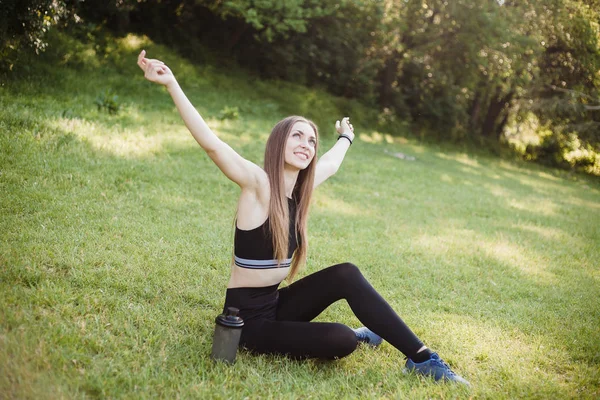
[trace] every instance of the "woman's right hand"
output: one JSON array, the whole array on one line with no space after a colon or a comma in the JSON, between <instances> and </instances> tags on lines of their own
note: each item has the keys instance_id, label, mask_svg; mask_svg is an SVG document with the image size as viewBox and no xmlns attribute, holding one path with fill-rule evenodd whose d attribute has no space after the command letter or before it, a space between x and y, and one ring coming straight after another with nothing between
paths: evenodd
<instances>
[{"instance_id":1,"label":"woman's right hand","mask_svg":"<svg viewBox=\"0 0 600 400\"><path fill-rule=\"evenodd\" d=\"M172 72L162 61L154 59L149 59L145 57L146 53L145 50L142 50L138 57L137 65L144 71L144 75L146 79L152 82L160 84L166 86L168 86L177 82Z\"/></svg>"},{"instance_id":2,"label":"woman's right hand","mask_svg":"<svg viewBox=\"0 0 600 400\"><path fill-rule=\"evenodd\" d=\"M349 117L345 117L340 121L336 121L335 128L336 126L336 131L341 135L346 135L351 139L349 140L354 140L354 128L352 124L350 123L350 119Z\"/></svg>"}]
</instances>

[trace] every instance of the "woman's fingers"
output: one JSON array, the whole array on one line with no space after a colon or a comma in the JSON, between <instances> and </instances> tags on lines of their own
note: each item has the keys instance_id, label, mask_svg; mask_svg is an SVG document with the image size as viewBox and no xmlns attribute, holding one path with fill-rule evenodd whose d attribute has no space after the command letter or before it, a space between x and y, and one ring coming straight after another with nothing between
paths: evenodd
<instances>
[{"instance_id":1,"label":"woman's fingers","mask_svg":"<svg viewBox=\"0 0 600 400\"><path fill-rule=\"evenodd\" d=\"M353 132L354 130L353 126L349 121L349 117L343 117L341 121L337 120L335 124L336 129L340 134L344 132L344 130L348 129Z\"/></svg>"},{"instance_id":2,"label":"woman's fingers","mask_svg":"<svg viewBox=\"0 0 600 400\"><path fill-rule=\"evenodd\" d=\"M167 65L163 62L159 60L155 59L146 58L146 52L143 50L139 53L137 62L138 66L144 71L144 77L148 80L152 82L161 84L165 85L169 82L174 79L173 74Z\"/></svg>"},{"instance_id":3,"label":"woman's fingers","mask_svg":"<svg viewBox=\"0 0 600 400\"><path fill-rule=\"evenodd\" d=\"M164 66L164 62L161 61L156 59L149 59L145 58L146 62L150 62L159 64L163 64Z\"/></svg>"},{"instance_id":4,"label":"woman's fingers","mask_svg":"<svg viewBox=\"0 0 600 400\"><path fill-rule=\"evenodd\" d=\"M164 66L161 66L159 65L154 67L154 72L158 75L162 75L166 73L166 70Z\"/></svg>"},{"instance_id":5,"label":"woman's fingers","mask_svg":"<svg viewBox=\"0 0 600 400\"><path fill-rule=\"evenodd\" d=\"M150 70L155 70L155 66L158 64L159 65L164 65L164 62L161 61L156 59L149 59L145 57L147 51L143 50L142 50L138 56L138 60L137 63L140 68L146 72Z\"/></svg>"},{"instance_id":6,"label":"woman's fingers","mask_svg":"<svg viewBox=\"0 0 600 400\"><path fill-rule=\"evenodd\" d=\"M142 50L138 56L138 60L137 63L139 67L143 70L145 70L146 60L145 56L146 54L145 50Z\"/></svg>"},{"instance_id":7,"label":"woman's fingers","mask_svg":"<svg viewBox=\"0 0 600 400\"><path fill-rule=\"evenodd\" d=\"M138 59L137 65L143 70L145 70L145 66L143 61L142 59Z\"/></svg>"},{"instance_id":8,"label":"woman's fingers","mask_svg":"<svg viewBox=\"0 0 600 400\"><path fill-rule=\"evenodd\" d=\"M337 120L335 125L336 129L336 130L339 134L348 133L354 133L354 128L352 124L350 122L350 118L348 117L343 117L341 121Z\"/></svg>"}]
</instances>

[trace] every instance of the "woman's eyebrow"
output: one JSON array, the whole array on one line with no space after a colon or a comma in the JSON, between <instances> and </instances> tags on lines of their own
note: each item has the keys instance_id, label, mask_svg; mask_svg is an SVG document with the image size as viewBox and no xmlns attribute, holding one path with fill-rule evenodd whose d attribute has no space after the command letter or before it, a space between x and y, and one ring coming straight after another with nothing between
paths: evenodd
<instances>
[{"instance_id":1,"label":"woman's eyebrow","mask_svg":"<svg viewBox=\"0 0 600 400\"><path fill-rule=\"evenodd\" d=\"M300 129L296 129L295 132L295 133L299 133L303 136L307 135L306 134L302 131ZM311 138L316 140L316 135L312 134L313 135L308 135Z\"/></svg>"}]
</instances>

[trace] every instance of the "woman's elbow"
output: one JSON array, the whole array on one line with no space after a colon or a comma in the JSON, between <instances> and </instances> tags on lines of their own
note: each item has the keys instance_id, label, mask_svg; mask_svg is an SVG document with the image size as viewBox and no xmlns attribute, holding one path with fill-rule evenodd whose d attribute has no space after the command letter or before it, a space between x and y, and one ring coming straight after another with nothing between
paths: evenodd
<instances>
[{"instance_id":1,"label":"woman's elbow","mask_svg":"<svg viewBox=\"0 0 600 400\"><path fill-rule=\"evenodd\" d=\"M330 177L336 174L338 171L340 167L340 164L334 163L329 163L328 166L327 171L327 175Z\"/></svg>"}]
</instances>

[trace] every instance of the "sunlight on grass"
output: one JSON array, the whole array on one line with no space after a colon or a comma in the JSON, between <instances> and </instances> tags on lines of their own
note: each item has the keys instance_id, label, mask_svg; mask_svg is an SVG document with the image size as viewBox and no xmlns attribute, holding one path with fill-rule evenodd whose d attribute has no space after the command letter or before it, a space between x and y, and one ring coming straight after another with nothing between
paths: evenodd
<instances>
[{"instance_id":1,"label":"sunlight on grass","mask_svg":"<svg viewBox=\"0 0 600 400\"><path fill-rule=\"evenodd\" d=\"M438 152L436 155L443 159L456 161L468 167L481 168L481 166L477 160L464 153L456 154L450 154Z\"/></svg>"},{"instance_id":2,"label":"sunlight on grass","mask_svg":"<svg viewBox=\"0 0 600 400\"><path fill-rule=\"evenodd\" d=\"M347 203L340 199L336 199L332 197L325 194L324 191L315 191L313 197L313 206L318 207L319 211L322 212L334 213L344 215L359 215L363 216L368 214L365 210L351 205Z\"/></svg>"},{"instance_id":3,"label":"sunlight on grass","mask_svg":"<svg viewBox=\"0 0 600 400\"><path fill-rule=\"evenodd\" d=\"M75 60L78 60L83 63L87 66L91 68L100 68L100 64L97 57L96 51L93 49L84 49L76 54L72 52L68 52L63 54L62 59L62 64L67 64Z\"/></svg>"},{"instance_id":4,"label":"sunlight on grass","mask_svg":"<svg viewBox=\"0 0 600 400\"><path fill-rule=\"evenodd\" d=\"M531 255L527 256L525 254L532 254L531 250L528 252L520 246L500 238L493 241L485 241L481 240L473 244L490 257L495 259L506 265L516 268L530 277L535 277L536 281L548 284L557 283L557 276L545 270L548 266L549 260L545 260L544 257L537 256L533 257Z\"/></svg>"},{"instance_id":5,"label":"sunlight on grass","mask_svg":"<svg viewBox=\"0 0 600 400\"><path fill-rule=\"evenodd\" d=\"M116 156L125 157L140 157L152 155L162 152L166 144L172 145L176 144L180 145L191 144L188 136L181 134L174 137L157 135L147 136L141 131L125 130L112 136L88 135L84 134L84 136L96 149L111 153Z\"/></svg>"},{"instance_id":6,"label":"sunlight on grass","mask_svg":"<svg viewBox=\"0 0 600 400\"><path fill-rule=\"evenodd\" d=\"M458 252L463 256L467 255L471 258L479 259L483 257L495 260L499 264L513 268L543 284L550 284L558 282L556 275L547 271L549 261L542 255L537 254L530 249L526 249L500 236L492 239L484 239L474 231L452 227L445 232L439 232L434 235L424 233L413 240L412 245L418 247L427 253L442 259Z\"/></svg>"},{"instance_id":7,"label":"sunlight on grass","mask_svg":"<svg viewBox=\"0 0 600 400\"><path fill-rule=\"evenodd\" d=\"M449 183L453 183L454 181L454 179L450 176L449 175L444 173L444 174L441 175L440 178L441 181Z\"/></svg>"},{"instance_id":8,"label":"sunlight on grass","mask_svg":"<svg viewBox=\"0 0 600 400\"><path fill-rule=\"evenodd\" d=\"M483 186L489 190L492 195L499 197L509 197L510 195L506 188L500 185L494 184L487 184Z\"/></svg>"},{"instance_id":9,"label":"sunlight on grass","mask_svg":"<svg viewBox=\"0 0 600 400\"><path fill-rule=\"evenodd\" d=\"M560 240L564 238L564 232L558 229L550 227L544 226L537 226L529 224L514 224L513 227L526 231L536 233L543 237L547 239L551 239Z\"/></svg>"},{"instance_id":10,"label":"sunlight on grass","mask_svg":"<svg viewBox=\"0 0 600 400\"><path fill-rule=\"evenodd\" d=\"M519 176L522 172L522 169L518 166L512 163L505 160L499 160L498 162L498 166L505 170L511 171L512 172L516 172Z\"/></svg>"},{"instance_id":11,"label":"sunlight on grass","mask_svg":"<svg viewBox=\"0 0 600 400\"><path fill-rule=\"evenodd\" d=\"M535 176L521 176L515 180L521 184L540 191L545 192L554 188L561 191L565 190L558 185L550 184L545 181L537 179Z\"/></svg>"},{"instance_id":12,"label":"sunlight on grass","mask_svg":"<svg viewBox=\"0 0 600 400\"><path fill-rule=\"evenodd\" d=\"M60 118L48 121L50 126L55 129L59 129L63 130L68 133L74 133L91 132L95 131L98 127L96 123L87 120L75 118Z\"/></svg>"},{"instance_id":13,"label":"sunlight on grass","mask_svg":"<svg viewBox=\"0 0 600 400\"><path fill-rule=\"evenodd\" d=\"M454 159L460 163L471 167L480 167L480 165L477 160L472 158L468 155L463 153L456 156Z\"/></svg>"},{"instance_id":14,"label":"sunlight on grass","mask_svg":"<svg viewBox=\"0 0 600 400\"><path fill-rule=\"evenodd\" d=\"M471 174L477 176L482 176L484 175L482 171L484 170L480 169L476 169L472 167L465 166L461 166L458 170L466 174Z\"/></svg>"},{"instance_id":15,"label":"sunlight on grass","mask_svg":"<svg viewBox=\"0 0 600 400\"><path fill-rule=\"evenodd\" d=\"M452 227L452 232L448 234L444 234L441 232L434 234L424 233L411 239L411 246L415 246L425 251L426 254L433 255L440 257L445 255L450 251L458 249L469 251L469 254L473 254L477 250L471 245L475 237L475 232L467 229L460 229L456 227ZM448 224L444 221L443 225L448 226Z\"/></svg>"},{"instance_id":16,"label":"sunlight on grass","mask_svg":"<svg viewBox=\"0 0 600 400\"><path fill-rule=\"evenodd\" d=\"M394 143L394 139L391 135L387 134L383 134L376 131L374 131L370 134L362 133L359 135L359 139L365 142L370 143L383 143L384 141L389 144L390 144Z\"/></svg>"},{"instance_id":17,"label":"sunlight on grass","mask_svg":"<svg viewBox=\"0 0 600 400\"><path fill-rule=\"evenodd\" d=\"M540 214L546 216L552 216L556 215L559 208L555 203L550 200L546 199L534 198L526 199L528 198L522 198L520 199L510 199L508 202L509 205L514 208L520 210Z\"/></svg>"},{"instance_id":18,"label":"sunlight on grass","mask_svg":"<svg viewBox=\"0 0 600 400\"><path fill-rule=\"evenodd\" d=\"M130 50L141 50L143 46L146 46L152 43L146 35L142 36L134 34L128 34L123 38L116 39L117 43L119 43L123 49Z\"/></svg>"},{"instance_id":19,"label":"sunlight on grass","mask_svg":"<svg viewBox=\"0 0 600 400\"><path fill-rule=\"evenodd\" d=\"M562 180L556 176L550 174L546 172L541 171L536 174L540 177L556 182L560 182Z\"/></svg>"},{"instance_id":20,"label":"sunlight on grass","mask_svg":"<svg viewBox=\"0 0 600 400\"><path fill-rule=\"evenodd\" d=\"M568 203L577 207L581 207L599 210L600 212L600 201L596 202L589 201L576 197L568 197Z\"/></svg>"},{"instance_id":21,"label":"sunlight on grass","mask_svg":"<svg viewBox=\"0 0 600 400\"><path fill-rule=\"evenodd\" d=\"M107 129L100 124L81 119L58 118L49 122L50 126L75 134L89 143L93 148L121 157L142 157L156 154L162 152L167 144L171 146L176 145L184 146L193 143L185 127L178 126L171 129L165 129L163 134L147 134L147 128L143 126L133 129L122 129L117 126L115 128ZM138 115L139 119L144 119L138 114L134 112L133 116Z\"/></svg>"},{"instance_id":22,"label":"sunlight on grass","mask_svg":"<svg viewBox=\"0 0 600 400\"><path fill-rule=\"evenodd\" d=\"M479 321L468 316L448 314L433 315L428 320L432 327L431 342L446 341L449 331L454 340L448 345L460 354L468 354L470 361L455 362L449 358L451 364L458 365L457 370L462 373L475 384L480 381L487 382L488 395L492 395L496 387L545 387L545 392L552 393L559 391L565 394L574 389L568 384L573 378L593 375L591 366L573 364L571 354L564 348L556 346L545 338L533 335L527 335L515 329L508 329L496 325L492 322ZM515 367L515 363L536 366L526 373ZM497 352L493 349L503 349ZM543 397L543 393L537 393Z\"/></svg>"},{"instance_id":23,"label":"sunlight on grass","mask_svg":"<svg viewBox=\"0 0 600 400\"><path fill-rule=\"evenodd\" d=\"M225 142L238 145L243 144L247 144L259 140L261 145L265 145L269 132L264 135L265 139L257 139L257 132L254 132L254 129L246 129L240 132L239 122L227 120L220 120L215 118L211 118L206 120L212 131Z\"/></svg>"}]
</instances>

